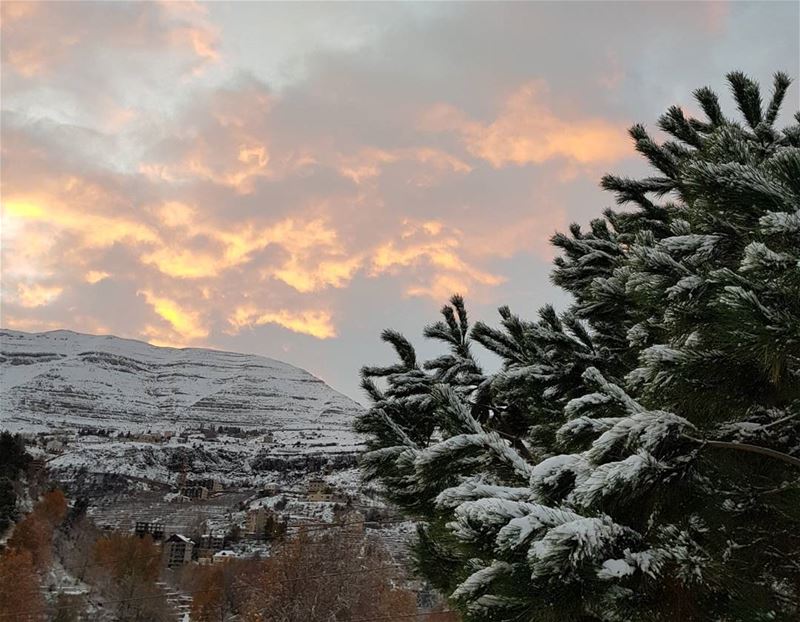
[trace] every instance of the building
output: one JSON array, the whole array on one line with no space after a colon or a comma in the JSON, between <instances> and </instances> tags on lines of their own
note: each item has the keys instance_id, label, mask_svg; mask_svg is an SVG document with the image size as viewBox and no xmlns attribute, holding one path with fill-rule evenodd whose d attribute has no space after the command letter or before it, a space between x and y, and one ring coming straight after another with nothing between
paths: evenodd
<instances>
[{"instance_id":1,"label":"building","mask_svg":"<svg viewBox=\"0 0 800 622\"><path fill-rule=\"evenodd\" d=\"M222 550L224 546L224 536L222 535L208 533L200 536L197 546L197 555L198 559L211 559L214 554Z\"/></svg>"},{"instance_id":2,"label":"building","mask_svg":"<svg viewBox=\"0 0 800 622\"><path fill-rule=\"evenodd\" d=\"M263 486L261 491L264 496L277 496L280 492L280 488L279 484L274 482L270 482Z\"/></svg>"},{"instance_id":3,"label":"building","mask_svg":"<svg viewBox=\"0 0 800 622\"><path fill-rule=\"evenodd\" d=\"M236 558L237 556L235 552L230 550L221 550L213 555L213 563L226 562Z\"/></svg>"},{"instance_id":4,"label":"building","mask_svg":"<svg viewBox=\"0 0 800 622\"><path fill-rule=\"evenodd\" d=\"M192 500L204 500L208 499L209 492L207 487L203 486L193 485L191 486L186 486L180 490L180 494L187 497Z\"/></svg>"},{"instance_id":5,"label":"building","mask_svg":"<svg viewBox=\"0 0 800 622\"><path fill-rule=\"evenodd\" d=\"M256 539L263 539L264 537L267 520L267 510L263 507L248 510L246 517L246 532L249 537Z\"/></svg>"},{"instance_id":6,"label":"building","mask_svg":"<svg viewBox=\"0 0 800 622\"><path fill-rule=\"evenodd\" d=\"M197 481L197 485L207 488L208 492L213 494L214 493L221 492L225 489L222 484L219 480L213 479L205 479L198 482Z\"/></svg>"},{"instance_id":7,"label":"building","mask_svg":"<svg viewBox=\"0 0 800 622\"><path fill-rule=\"evenodd\" d=\"M164 524L157 520L152 521L137 521L135 524L134 532L136 536L143 537L146 535L150 535L154 541L159 541L164 539Z\"/></svg>"},{"instance_id":8,"label":"building","mask_svg":"<svg viewBox=\"0 0 800 622\"><path fill-rule=\"evenodd\" d=\"M190 539L180 534L172 534L165 542L165 549L167 566L171 568L189 563L192 559L194 544Z\"/></svg>"},{"instance_id":9,"label":"building","mask_svg":"<svg viewBox=\"0 0 800 622\"><path fill-rule=\"evenodd\" d=\"M181 489L187 486L188 481L187 480L187 473L185 469L177 474L176 480L177 488Z\"/></svg>"},{"instance_id":10,"label":"building","mask_svg":"<svg viewBox=\"0 0 800 622\"><path fill-rule=\"evenodd\" d=\"M313 479L308 482L307 489L307 500L312 502L329 501L333 500L333 494L330 486L323 479Z\"/></svg>"},{"instance_id":11,"label":"building","mask_svg":"<svg viewBox=\"0 0 800 622\"><path fill-rule=\"evenodd\" d=\"M259 540L271 539L280 534L283 527L275 512L262 506L248 511L246 517L246 535L252 539Z\"/></svg>"},{"instance_id":12,"label":"building","mask_svg":"<svg viewBox=\"0 0 800 622\"><path fill-rule=\"evenodd\" d=\"M152 444L157 443L163 442L163 438L160 434L147 432L149 433L140 433L133 437L132 436L132 440L139 442Z\"/></svg>"},{"instance_id":13,"label":"building","mask_svg":"<svg viewBox=\"0 0 800 622\"><path fill-rule=\"evenodd\" d=\"M58 439L52 439L47 442L45 448L48 453L54 453L59 454L63 452L65 448L65 443Z\"/></svg>"}]
</instances>

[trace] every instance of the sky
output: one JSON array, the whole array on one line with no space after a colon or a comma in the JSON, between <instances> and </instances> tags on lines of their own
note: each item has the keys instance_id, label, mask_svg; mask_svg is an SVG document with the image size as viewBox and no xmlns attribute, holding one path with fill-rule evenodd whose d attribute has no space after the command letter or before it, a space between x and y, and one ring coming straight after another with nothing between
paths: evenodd
<instances>
[{"instance_id":1,"label":"sky","mask_svg":"<svg viewBox=\"0 0 800 622\"><path fill-rule=\"evenodd\" d=\"M265 355L303 367L360 402L359 367L392 362L392 354L379 335L389 326L411 337L423 358L440 352L421 333L453 292L464 294L472 319L496 323L499 305L531 319L546 302L565 310L570 300L548 282L554 252L548 238L574 221L586 224L614 202L597 184L605 172L639 176L648 172L628 140L626 129L638 121L653 129L658 116L674 103L697 115L690 92L707 84L720 93L728 113L735 114L723 77L734 68L747 72L769 90L772 73L781 70L800 79L800 2L265 3L255 2L6 2L1 3L2 195L2 327L28 331L66 329L140 339L158 345L214 348ZM798 110L798 86L793 84L784 110ZM491 357L478 351L478 358L491 367Z\"/></svg>"}]
</instances>

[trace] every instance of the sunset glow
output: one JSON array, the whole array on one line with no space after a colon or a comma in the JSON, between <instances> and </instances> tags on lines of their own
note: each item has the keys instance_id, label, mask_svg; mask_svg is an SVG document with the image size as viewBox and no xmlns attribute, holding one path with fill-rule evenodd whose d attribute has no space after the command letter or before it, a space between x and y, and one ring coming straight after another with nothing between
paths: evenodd
<instances>
[{"instance_id":1,"label":"sunset glow","mask_svg":"<svg viewBox=\"0 0 800 622\"><path fill-rule=\"evenodd\" d=\"M315 21L306 20L304 4L156 2L2 3L3 118L2 163L2 325L40 331L60 327L89 332L103 331L164 345L217 347L283 357L315 372L357 397L357 365L383 354L377 337L384 326L421 327L453 292L465 294L476 317L492 319L502 303L528 315L554 296L547 279L551 236L574 221L585 223L613 201L597 188L602 173L641 170L626 128L654 115L697 84L714 83L734 66L765 80L776 67L798 75L797 51L791 44L766 59L738 45L752 18L745 3L644 3L626 6L644 22L659 21L664 33L680 32L687 56L657 59L645 44L647 33L629 32L616 17L622 5L607 4L587 19L575 20L575 7L546 3L496 5L468 3L370 5L314 4ZM730 53L693 73L690 54L702 54L707 36ZM776 28L788 28L798 11L788 3L783 15L757 14ZM337 352L338 368L326 367L313 345ZM666 92L650 76L673 74ZM568 41L553 37L569 24Z\"/></svg>"}]
</instances>

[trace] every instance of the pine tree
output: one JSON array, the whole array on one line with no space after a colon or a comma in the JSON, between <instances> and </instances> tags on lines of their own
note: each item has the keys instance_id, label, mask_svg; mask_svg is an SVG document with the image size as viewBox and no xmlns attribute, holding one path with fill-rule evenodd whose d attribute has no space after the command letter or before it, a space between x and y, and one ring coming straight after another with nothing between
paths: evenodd
<instances>
[{"instance_id":1,"label":"pine tree","mask_svg":"<svg viewBox=\"0 0 800 622\"><path fill-rule=\"evenodd\" d=\"M607 210L585 230L576 225L551 240L559 250L551 280L574 296L574 305L563 315L546 306L535 321L524 321L503 306L499 328L468 323L464 301L456 295L442 311L444 320L425 329L426 336L446 342L450 353L422 364L409 341L391 330L383 334L401 358L395 366L362 369L363 384L373 404L356 425L370 440L362 465L364 476L382 484L387 498L420 523L414 553L419 571L471 620L702 621L797 620L800 616L800 139L800 112L783 130L775 126L790 80L778 72L766 107L756 82L736 71L727 77L743 121L726 118L715 93L705 87L693 93L706 119L690 118L674 105L657 122L670 139L659 144L640 124L629 130L637 150L655 170L653 176L637 180L608 175L601 182L625 210ZM477 343L502 358L502 369L486 373L471 354Z\"/></svg>"}]
</instances>

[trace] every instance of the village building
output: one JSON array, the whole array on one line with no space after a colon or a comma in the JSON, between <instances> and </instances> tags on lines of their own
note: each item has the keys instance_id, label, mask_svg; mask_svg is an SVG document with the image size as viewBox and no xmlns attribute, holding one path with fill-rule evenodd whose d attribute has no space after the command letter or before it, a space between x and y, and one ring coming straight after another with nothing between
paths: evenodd
<instances>
[{"instance_id":1,"label":"village building","mask_svg":"<svg viewBox=\"0 0 800 622\"><path fill-rule=\"evenodd\" d=\"M274 482L266 483L262 488L262 493L266 496L274 496L280 493L280 488L279 484Z\"/></svg>"},{"instance_id":2,"label":"village building","mask_svg":"<svg viewBox=\"0 0 800 622\"><path fill-rule=\"evenodd\" d=\"M316 502L327 501L333 501L334 496L330 486L323 479L313 479L308 482L307 489L307 493L306 497L308 501Z\"/></svg>"},{"instance_id":3,"label":"village building","mask_svg":"<svg viewBox=\"0 0 800 622\"><path fill-rule=\"evenodd\" d=\"M213 563L217 563L226 562L236 558L237 556L235 552L231 550L223 550L218 552L213 555Z\"/></svg>"},{"instance_id":4,"label":"village building","mask_svg":"<svg viewBox=\"0 0 800 622\"><path fill-rule=\"evenodd\" d=\"M198 539L197 548L197 555L198 559L211 559L214 554L222 550L224 546L224 535L208 533L203 535Z\"/></svg>"},{"instance_id":5,"label":"village building","mask_svg":"<svg viewBox=\"0 0 800 622\"><path fill-rule=\"evenodd\" d=\"M163 441L162 435L155 433L140 433L135 436L131 439L138 442L154 444L155 443L159 443Z\"/></svg>"},{"instance_id":6,"label":"village building","mask_svg":"<svg viewBox=\"0 0 800 622\"><path fill-rule=\"evenodd\" d=\"M179 489L183 488L188 484L187 475L187 471L183 470L177 474L176 479L176 484Z\"/></svg>"},{"instance_id":7,"label":"village building","mask_svg":"<svg viewBox=\"0 0 800 622\"><path fill-rule=\"evenodd\" d=\"M135 523L134 532L136 536L143 537L146 535L150 535L153 540L158 541L163 540L164 536L164 526L162 522L158 520L152 521L138 521Z\"/></svg>"},{"instance_id":8,"label":"village building","mask_svg":"<svg viewBox=\"0 0 800 622\"><path fill-rule=\"evenodd\" d=\"M269 539L276 536L280 529L280 525L276 513L270 509L262 506L248 511L246 517L246 533L248 537L257 540Z\"/></svg>"},{"instance_id":9,"label":"village building","mask_svg":"<svg viewBox=\"0 0 800 622\"><path fill-rule=\"evenodd\" d=\"M263 506L258 508L249 510L246 516L246 532L249 537L256 539L263 539L264 537L268 514L266 509Z\"/></svg>"},{"instance_id":10,"label":"village building","mask_svg":"<svg viewBox=\"0 0 800 622\"><path fill-rule=\"evenodd\" d=\"M65 444L62 440L56 439L51 439L46 444L45 448L48 453L54 453L59 454L63 452L65 448Z\"/></svg>"},{"instance_id":11,"label":"village building","mask_svg":"<svg viewBox=\"0 0 800 622\"><path fill-rule=\"evenodd\" d=\"M180 534L172 534L165 542L166 560L167 566L171 568L189 563L192 559L194 544L190 539Z\"/></svg>"},{"instance_id":12,"label":"village building","mask_svg":"<svg viewBox=\"0 0 800 622\"><path fill-rule=\"evenodd\" d=\"M204 500L208 499L209 492L207 487L203 486L192 485L184 487L180 490L180 494L189 498L190 499L195 501L200 500Z\"/></svg>"},{"instance_id":13,"label":"village building","mask_svg":"<svg viewBox=\"0 0 800 622\"><path fill-rule=\"evenodd\" d=\"M210 478L208 479L200 480L197 485L207 488L208 492L214 494L212 493L222 492L224 489L223 484L217 479Z\"/></svg>"}]
</instances>

